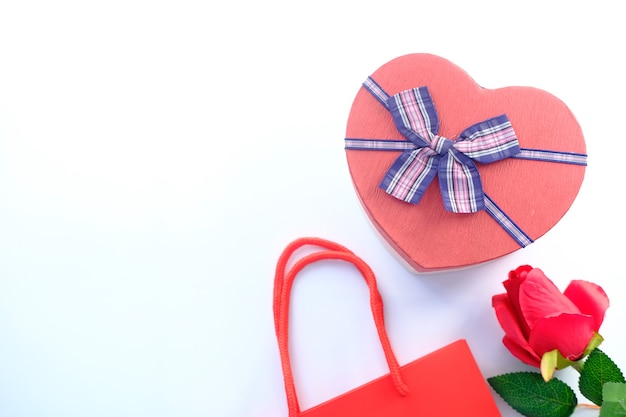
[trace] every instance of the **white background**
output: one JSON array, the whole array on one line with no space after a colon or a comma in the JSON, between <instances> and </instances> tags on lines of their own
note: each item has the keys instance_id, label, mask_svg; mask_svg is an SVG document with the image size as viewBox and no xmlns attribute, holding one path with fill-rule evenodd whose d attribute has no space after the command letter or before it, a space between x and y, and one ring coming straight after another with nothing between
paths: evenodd
<instances>
[{"instance_id":1,"label":"white background","mask_svg":"<svg viewBox=\"0 0 626 417\"><path fill-rule=\"evenodd\" d=\"M504 291L501 285L509 270L526 263L543 269L562 290L573 279L587 279L603 286L612 302L602 329L604 351L626 370L624 266L623 166L625 74L623 44L626 34L619 2L545 1L482 1L290 2L277 0L233 2L115 0L103 2L0 1L0 417L159 417L163 416L278 417L287 415L272 314L273 267L284 246L295 238L310 235L334 240L351 248L374 268L385 303L388 332L400 363L406 363L460 338L466 338L485 377L526 368L501 345L502 334L491 308L491 295ZM350 104L365 77L394 57L415 52L435 53L459 65L484 87L531 86L547 90L564 101L576 115L588 142L589 164L579 197L561 222L533 245L488 264L461 271L419 276L402 269L373 233L353 191L342 146ZM367 288L351 266L330 262L307 269L300 275L293 293L291 348L301 406L307 408L387 372L367 303ZM575 371L567 369L556 374L575 385ZM503 416L517 415L497 397Z\"/></svg>"}]
</instances>

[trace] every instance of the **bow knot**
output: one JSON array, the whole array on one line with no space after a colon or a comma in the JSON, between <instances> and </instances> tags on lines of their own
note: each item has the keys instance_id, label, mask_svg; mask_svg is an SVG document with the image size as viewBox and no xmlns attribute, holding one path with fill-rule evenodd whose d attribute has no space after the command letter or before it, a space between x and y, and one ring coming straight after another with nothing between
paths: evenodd
<instances>
[{"instance_id":1,"label":"bow knot","mask_svg":"<svg viewBox=\"0 0 626 417\"><path fill-rule=\"evenodd\" d=\"M454 144L454 141L438 135L434 135L431 140L429 147L440 155L445 155Z\"/></svg>"},{"instance_id":2,"label":"bow knot","mask_svg":"<svg viewBox=\"0 0 626 417\"><path fill-rule=\"evenodd\" d=\"M520 152L519 144L512 126L506 115L501 115L475 124L464 130L455 141L438 135L439 123L437 112L427 87L408 89L386 99L386 106L391 113L398 131L412 143L414 147L403 152L389 169L379 186L389 194L399 199L416 205L436 175L439 177L439 185L446 210L458 213L473 213L484 209L484 194L478 170L474 162L489 163L513 156Z\"/></svg>"}]
</instances>

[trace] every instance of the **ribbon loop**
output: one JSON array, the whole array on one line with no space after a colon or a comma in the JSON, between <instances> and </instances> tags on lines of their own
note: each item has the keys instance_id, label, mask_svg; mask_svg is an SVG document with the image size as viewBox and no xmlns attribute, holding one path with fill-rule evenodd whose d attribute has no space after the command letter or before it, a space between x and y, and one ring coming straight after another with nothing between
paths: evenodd
<instances>
[{"instance_id":1,"label":"ribbon loop","mask_svg":"<svg viewBox=\"0 0 626 417\"><path fill-rule=\"evenodd\" d=\"M427 188L437 173L445 209L457 213L473 213L484 209L484 194L478 170L474 162L489 163L514 156L520 152L519 142L508 117L504 114L475 124L464 130L455 141L439 136L439 120L434 104L427 87L420 87L403 91L387 98L385 103L392 116L398 131L414 145L402 153L387 172L380 185L387 193L401 200L414 204L418 204Z\"/></svg>"}]
</instances>

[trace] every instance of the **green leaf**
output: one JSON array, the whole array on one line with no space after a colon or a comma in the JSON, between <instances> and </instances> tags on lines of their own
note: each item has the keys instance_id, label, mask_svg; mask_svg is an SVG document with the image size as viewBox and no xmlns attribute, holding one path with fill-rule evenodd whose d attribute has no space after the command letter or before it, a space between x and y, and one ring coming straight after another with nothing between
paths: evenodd
<instances>
[{"instance_id":1,"label":"green leaf","mask_svg":"<svg viewBox=\"0 0 626 417\"><path fill-rule=\"evenodd\" d=\"M544 381L541 374L533 372L514 372L493 377L486 379L491 387L514 409L526 417L566 417L572 414L577 404L576 394L568 385L556 378L551 379L548 383Z\"/></svg>"},{"instance_id":2,"label":"green leaf","mask_svg":"<svg viewBox=\"0 0 626 417\"><path fill-rule=\"evenodd\" d=\"M607 382L625 383L626 381L621 371L613 361L603 352L596 347L589 355L583 366L579 380L579 389L581 394L597 405L602 405L602 395L603 385Z\"/></svg>"},{"instance_id":3,"label":"green leaf","mask_svg":"<svg viewBox=\"0 0 626 417\"><path fill-rule=\"evenodd\" d=\"M608 382L603 385L603 403L600 412L599 417L622 417L626 416L626 384L622 383Z\"/></svg>"}]
</instances>

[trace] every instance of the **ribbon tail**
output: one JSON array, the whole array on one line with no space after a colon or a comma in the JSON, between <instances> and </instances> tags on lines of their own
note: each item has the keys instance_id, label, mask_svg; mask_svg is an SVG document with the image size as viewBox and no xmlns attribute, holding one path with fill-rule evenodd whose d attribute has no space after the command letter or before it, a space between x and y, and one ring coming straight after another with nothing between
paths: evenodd
<instances>
[{"instance_id":1,"label":"ribbon tail","mask_svg":"<svg viewBox=\"0 0 626 417\"><path fill-rule=\"evenodd\" d=\"M428 148L421 148L410 151L403 152L396 160L387 172L379 187L392 196L398 199L409 203L416 204L420 201L428 186L437 174L437 167L440 157Z\"/></svg>"},{"instance_id":2,"label":"ribbon tail","mask_svg":"<svg viewBox=\"0 0 626 417\"><path fill-rule=\"evenodd\" d=\"M484 193L478 169L471 159L459 152L451 150L441 160L438 167L439 183L445 209L455 213L474 213L484 209Z\"/></svg>"},{"instance_id":3,"label":"ribbon tail","mask_svg":"<svg viewBox=\"0 0 626 417\"><path fill-rule=\"evenodd\" d=\"M486 205L486 212L510 235L521 247L525 247L533 243L533 239L524 232L494 201L489 197L485 195Z\"/></svg>"}]
</instances>

